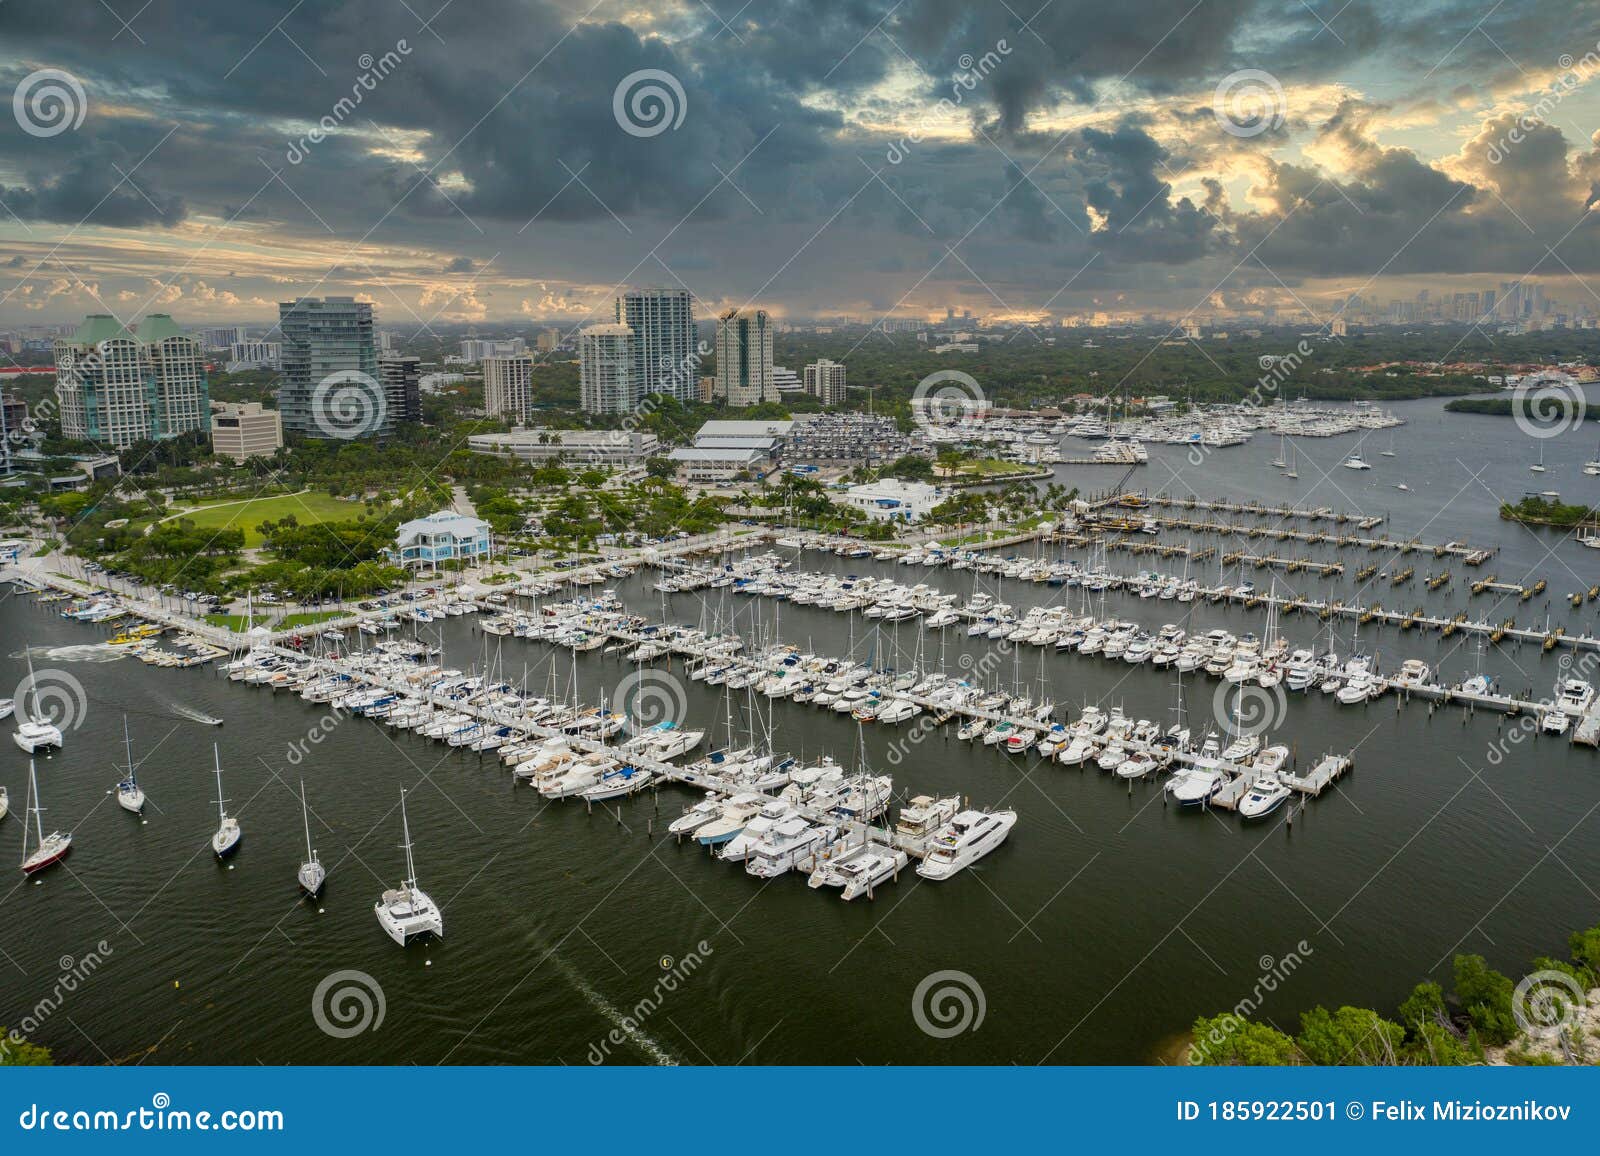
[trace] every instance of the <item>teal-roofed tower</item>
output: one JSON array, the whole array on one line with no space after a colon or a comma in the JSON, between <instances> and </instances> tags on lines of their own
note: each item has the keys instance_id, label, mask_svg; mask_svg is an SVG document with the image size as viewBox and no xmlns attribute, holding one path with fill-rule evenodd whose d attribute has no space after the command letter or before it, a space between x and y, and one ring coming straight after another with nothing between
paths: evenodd
<instances>
[{"instance_id":1,"label":"teal-roofed tower","mask_svg":"<svg viewBox=\"0 0 1600 1156\"><path fill-rule=\"evenodd\" d=\"M209 429L209 402L205 363L198 343L182 331L169 315L150 315L133 331L110 315L89 315L70 338L55 342L56 390L63 436L102 443L120 451L142 440L156 440Z\"/></svg>"}]
</instances>

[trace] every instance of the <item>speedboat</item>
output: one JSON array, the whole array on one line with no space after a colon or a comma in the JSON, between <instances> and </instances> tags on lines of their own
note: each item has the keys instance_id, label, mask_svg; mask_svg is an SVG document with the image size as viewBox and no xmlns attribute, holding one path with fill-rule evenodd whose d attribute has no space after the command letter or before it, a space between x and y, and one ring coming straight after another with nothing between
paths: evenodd
<instances>
[{"instance_id":1,"label":"speedboat","mask_svg":"<svg viewBox=\"0 0 1600 1156\"><path fill-rule=\"evenodd\" d=\"M927 854L917 868L917 873L924 878L937 881L947 879L976 862L1002 844L1017 821L1016 811L1006 810L990 813L968 810L959 813L929 840Z\"/></svg>"},{"instance_id":2,"label":"speedboat","mask_svg":"<svg viewBox=\"0 0 1600 1156\"><path fill-rule=\"evenodd\" d=\"M399 888L385 890L374 908L376 917L387 935L403 948L411 938L427 933L442 937L442 911L417 884L405 802L405 792L402 788L401 803L407 875Z\"/></svg>"},{"instance_id":3,"label":"speedboat","mask_svg":"<svg viewBox=\"0 0 1600 1156\"><path fill-rule=\"evenodd\" d=\"M723 809L723 800L714 794L684 810L683 815L669 824L667 830L669 835L678 836L691 834L704 827L720 816Z\"/></svg>"},{"instance_id":4,"label":"speedboat","mask_svg":"<svg viewBox=\"0 0 1600 1156\"><path fill-rule=\"evenodd\" d=\"M695 837L701 845L713 847L725 844L737 837L772 799L754 792L736 795L723 803L718 817L696 830Z\"/></svg>"},{"instance_id":5,"label":"speedboat","mask_svg":"<svg viewBox=\"0 0 1600 1156\"><path fill-rule=\"evenodd\" d=\"M1165 783L1165 789L1174 801L1184 806L1198 806L1207 802L1226 784L1228 776L1217 768L1196 766L1179 770Z\"/></svg>"},{"instance_id":6,"label":"speedboat","mask_svg":"<svg viewBox=\"0 0 1600 1156\"><path fill-rule=\"evenodd\" d=\"M1258 777L1238 804L1239 815L1245 819L1260 819L1272 813L1290 797L1292 790L1273 773L1265 773Z\"/></svg>"},{"instance_id":7,"label":"speedboat","mask_svg":"<svg viewBox=\"0 0 1600 1156\"><path fill-rule=\"evenodd\" d=\"M1352 452L1342 464L1346 468L1359 471L1371 469L1370 464L1366 463L1358 451Z\"/></svg>"}]
</instances>

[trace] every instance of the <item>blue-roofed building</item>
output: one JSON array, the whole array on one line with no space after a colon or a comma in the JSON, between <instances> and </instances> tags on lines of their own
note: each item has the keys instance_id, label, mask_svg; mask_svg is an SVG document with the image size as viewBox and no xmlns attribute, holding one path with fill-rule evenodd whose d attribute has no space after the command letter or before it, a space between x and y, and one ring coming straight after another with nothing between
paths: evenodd
<instances>
[{"instance_id":1,"label":"blue-roofed building","mask_svg":"<svg viewBox=\"0 0 1600 1156\"><path fill-rule=\"evenodd\" d=\"M493 537L490 525L481 519L448 511L440 512L409 521L399 527L393 555L399 565L417 569L435 569L443 562L459 560L471 563L489 560L493 550Z\"/></svg>"}]
</instances>

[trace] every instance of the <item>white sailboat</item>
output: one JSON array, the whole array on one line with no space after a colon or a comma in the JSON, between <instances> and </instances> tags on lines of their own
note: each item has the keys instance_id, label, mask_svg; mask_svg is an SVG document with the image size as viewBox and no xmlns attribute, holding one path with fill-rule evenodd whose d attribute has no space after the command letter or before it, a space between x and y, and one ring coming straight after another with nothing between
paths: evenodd
<instances>
[{"instance_id":1,"label":"white sailboat","mask_svg":"<svg viewBox=\"0 0 1600 1156\"><path fill-rule=\"evenodd\" d=\"M1597 456L1585 462L1582 468L1582 472L1588 476L1600 476L1600 449L1597 449Z\"/></svg>"},{"instance_id":2,"label":"white sailboat","mask_svg":"<svg viewBox=\"0 0 1600 1156\"><path fill-rule=\"evenodd\" d=\"M220 767L220 752L214 743L214 761L218 793L219 825L211 840L214 852L219 858L224 857L234 850L243 835L237 818L229 816L224 809L227 800L223 798Z\"/></svg>"},{"instance_id":3,"label":"white sailboat","mask_svg":"<svg viewBox=\"0 0 1600 1156\"><path fill-rule=\"evenodd\" d=\"M414 862L405 805L405 792L402 788L401 803L407 875L400 888L385 890L373 910L386 934L403 948L410 938L429 932L442 939L442 913L427 894L417 886Z\"/></svg>"},{"instance_id":4,"label":"white sailboat","mask_svg":"<svg viewBox=\"0 0 1600 1156\"><path fill-rule=\"evenodd\" d=\"M18 728L12 736L19 747L31 755L41 749L61 749L65 738L59 728L43 716L37 717L30 713L25 694L22 701L15 704L19 722ZM30 651L25 647L28 675L26 685L33 694L35 711L38 703Z\"/></svg>"},{"instance_id":5,"label":"white sailboat","mask_svg":"<svg viewBox=\"0 0 1600 1156\"><path fill-rule=\"evenodd\" d=\"M1268 464L1279 469L1283 469L1287 468L1287 462L1285 456L1286 435L1280 434L1280 444L1279 451L1276 458Z\"/></svg>"},{"instance_id":6,"label":"white sailboat","mask_svg":"<svg viewBox=\"0 0 1600 1156\"><path fill-rule=\"evenodd\" d=\"M1373 468L1364 460L1359 451L1353 451L1342 464L1345 468L1363 471Z\"/></svg>"},{"instance_id":7,"label":"white sailboat","mask_svg":"<svg viewBox=\"0 0 1600 1156\"><path fill-rule=\"evenodd\" d=\"M301 789L303 820L306 840L307 859L300 865L297 876L300 885L310 897L316 897L324 884L326 872L315 849L312 847L309 830L309 817L304 784L301 779Z\"/></svg>"},{"instance_id":8,"label":"white sailboat","mask_svg":"<svg viewBox=\"0 0 1600 1156\"><path fill-rule=\"evenodd\" d=\"M69 853L72 843L73 834L56 831L47 836L42 831L42 809L39 805L38 789L33 761L30 759L28 804L24 822L23 856L21 868L25 875L31 875L63 859ZM32 854L28 850L27 814L32 816L35 839Z\"/></svg>"},{"instance_id":9,"label":"white sailboat","mask_svg":"<svg viewBox=\"0 0 1600 1156\"><path fill-rule=\"evenodd\" d=\"M1297 448L1291 447L1291 454L1288 468L1283 474L1284 477L1291 479L1298 479L1299 475L1297 469Z\"/></svg>"},{"instance_id":10,"label":"white sailboat","mask_svg":"<svg viewBox=\"0 0 1600 1156\"><path fill-rule=\"evenodd\" d=\"M125 742L125 749L127 760L125 777L118 782L116 788L117 802L123 809L135 814L141 814L147 797L136 780L136 766L131 751L131 739L129 734L126 716L124 720Z\"/></svg>"},{"instance_id":11,"label":"white sailboat","mask_svg":"<svg viewBox=\"0 0 1600 1156\"><path fill-rule=\"evenodd\" d=\"M1547 472L1544 462L1544 447L1542 439L1539 445L1539 457L1537 462L1529 466L1530 472L1541 474Z\"/></svg>"},{"instance_id":12,"label":"white sailboat","mask_svg":"<svg viewBox=\"0 0 1600 1156\"><path fill-rule=\"evenodd\" d=\"M1380 456L1392 458L1397 456L1394 447L1394 440L1392 430L1388 447L1380 452Z\"/></svg>"}]
</instances>

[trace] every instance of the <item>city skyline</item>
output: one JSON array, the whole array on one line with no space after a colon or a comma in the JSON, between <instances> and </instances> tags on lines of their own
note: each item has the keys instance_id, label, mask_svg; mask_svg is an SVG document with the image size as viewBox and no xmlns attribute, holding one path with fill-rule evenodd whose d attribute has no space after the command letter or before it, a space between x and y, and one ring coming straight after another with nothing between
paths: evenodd
<instances>
[{"instance_id":1,"label":"city skyline","mask_svg":"<svg viewBox=\"0 0 1600 1156\"><path fill-rule=\"evenodd\" d=\"M949 303L993 319L1300 310L1325 320L1350 295L1402 300L1443 281L1526 281L1574 307L1599 304L1600 243L1592 226L1600 159L1589 133L1600 109L1600 15L1584 3L1442 3L1414 13L1357 1L1339 8L1233 0L1205 5L1129 4L1112 11L1062 0L1032 15L885 0L861 4L759 2L732 14L688 1L651 8L505 0L423 16L377 0L332 12L265 2L179 15L152 6L128 23L98 3L0 7L0 86L10 91L21 131L0 138L0 321L13 325L107 311L127 319L166 308L207 324L266 318L285 293L356 297L420 332L444 322L560 321L569 330L607 321L623 287L654 283L692 295L697 318L755 306L783 318L936 318Z\"/></svg>"}]
</instances>

